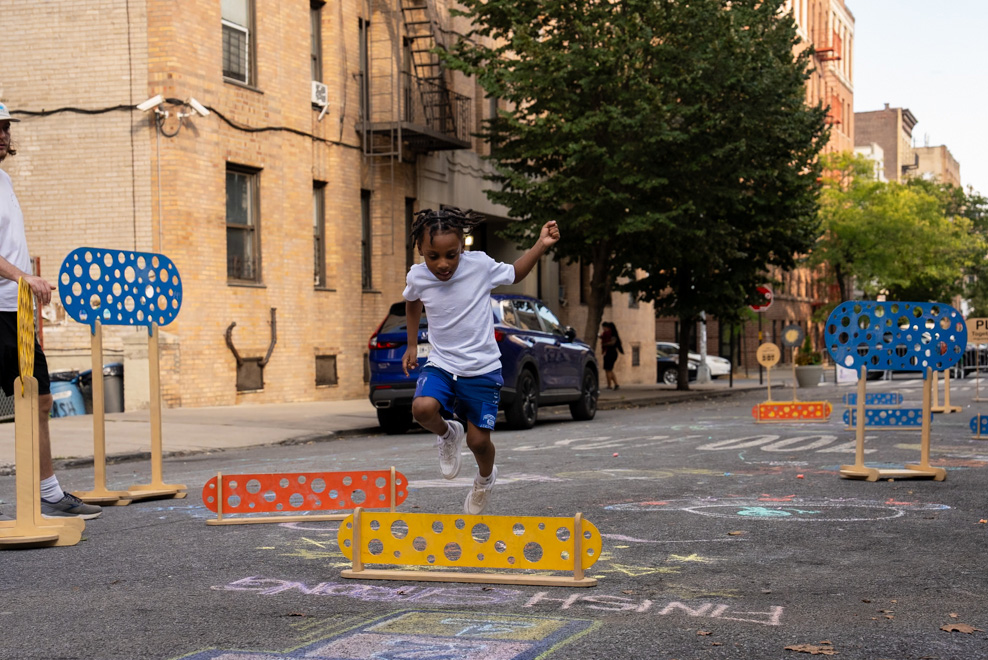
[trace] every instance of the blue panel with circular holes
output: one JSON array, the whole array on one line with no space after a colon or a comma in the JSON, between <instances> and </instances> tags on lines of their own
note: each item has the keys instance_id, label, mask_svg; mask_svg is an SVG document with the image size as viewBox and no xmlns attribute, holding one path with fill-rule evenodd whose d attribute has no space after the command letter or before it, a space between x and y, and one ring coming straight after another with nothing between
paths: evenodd
<instances>
[{"instance_id":1,"label":"blue panel with circular holes","mask_svg":"<svg viewBox=\"0 0 988 660\"><path fill-rule=\"evenodd\" d=\"M150 335L152 325L165 326L177 317L182 301L182 284L177 267L169 258L159 254L133 251L82 247L71 251L62 264L59 275L59 290L65 310L75 320L94 329L97 318L102 325L147 326Z\"/></svg>"},{"instance_id":2,"label":"blue panel with circular holes","mask_svg":"<svg viewBox=\"0 0 988 660\"><path fill-rule=\"evenodd\" d=\"M924 372L928 368L941 372L959 362L963 356L967 341L967 329L963 317L955 308L943 303L854 301L849 301L840 304L830 315L826 323L824 340L828 351L837 364L857 371L862 367L872 370L891 370Z\"/></svg>"}]
</instances>

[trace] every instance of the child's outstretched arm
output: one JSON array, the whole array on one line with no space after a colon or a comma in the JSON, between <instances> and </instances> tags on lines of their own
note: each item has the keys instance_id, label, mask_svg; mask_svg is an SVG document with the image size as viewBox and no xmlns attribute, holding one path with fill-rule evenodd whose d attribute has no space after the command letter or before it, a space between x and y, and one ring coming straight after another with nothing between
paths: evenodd
<instances>
[{"instance_id":1,"label":"child's outstretched arm","mask_svg":"<svg viewBox=\"0 0 988 660\"><path fill-rule=\"evenodd\" d=\"M514 282L517 283L523 280L533 269L541 256L553 245L560 240L560 233L556 221L549 221L542 227L539 238L535 244L518 259L514 263L515 277Z\"/></svg>"},{"instance_id":2,"label":"child's outstretched arm","mask_svg":"<svg viewBox=\"0 0 988 660\"><path fill-rule=\"evenodd\" d=\"M410 370L417 368L418 364L417 351L418 331L423 305L422 300L410 301L405 300L405 306L406 312L407 344L406 351L402 360L402 366L405 376L408 376Z\"/></svg>"}]
</instances>

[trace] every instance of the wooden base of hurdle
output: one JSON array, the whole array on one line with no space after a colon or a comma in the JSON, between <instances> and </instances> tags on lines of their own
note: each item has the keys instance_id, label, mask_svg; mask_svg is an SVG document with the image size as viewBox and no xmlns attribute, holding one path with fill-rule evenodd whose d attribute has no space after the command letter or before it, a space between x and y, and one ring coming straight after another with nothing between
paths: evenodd
<instances>
[{"instance_id":1,"label":"wooden base of hurdle","mask_svg":"<svg viewBox=\"0 0 988 660\"><path fill-rule=\"evenodd\" d=\"M345 520L359 504L372 508L389 508L391 512L407 498L407 478L392 466L389 470L269 474L217 475L204 485L202 495L204 506L217 514L217 518L207 520L207 525L224 525ZM285 512L324 511L336 509L339 513L285 515ZM280 513L274 516L255 516L256 513ZM224 517L229 513L240 514L240 517Z\"/></svg>"},{"instance_id":2,"label":"wooden base of hurdle","mask_svg":"<svg viewBox=\"0 0 988 660\"><path fill-rule=\"evenodd\" d=\"M74 545L80 542L86 523L81 518L44 518L40 511L39 433L38 426L39 420L38 387L36 378L28 377L22 381L19 377L14 383L15 415L16 512L16 519L8 521L0 521L0 550Z\"/></svg>"},{"instance_id":3,"label":"wooden base of hurdle","mask_svg":"<svg viewBox=\"0 0 988 660\"><path fill-rule=\"evenodd\" d=\"M581 587L596 586L597 579L585 577L584 571L595 563L601 554L602 540L596 527L577 513L574 518L516 517L407 513L369 513L359 507L339 525L338 540L341 552L352 561L352 569L341 571L341 577L355 579L473 583ZM379 564L459 567L517 570L521 569L571 571L571 575L517 574L419 570L367 569L367 563Z\"/></svg>"},{"instance_id":4,"label":"wooden base of hurdle","mask_svg":"<svg viewBox=\"0 0 988 660\"><path fill-rule=\"evenodd\" d=\"M175 498L180 499L187 497L186 485L163 483L163 461L158 326L152 323L149 339L148 353L150 380L150 408L152 481L148 484L131 485L126 490L109 490L106 486L106 470L104 392L102 373L102 340L101 323L97 320L94 325L92 337L92 370L94 457L94 489L75 493L84 502L103 505L119 506L142 500Z\"/></svg>"},{"instance_id":5,"label":"wooden base of hurdle","mask_svg":"<svg viewBox=\"0 0 988 660\"><path fill-rule=\"evenodd\" d=\"M920 462L916 464L907 464L901 469L883 469L868 467L864 464L864 435L867 415L865 409L867 368L861 367L856 402L856 452L854 465L841 465L839 474L845 478L863 479L867 481L876 481L880 478L932 478L936 481L943 481L946 477L946 469L934 467L929 464L930 445L931 407L932 390L934 386L933 370L928 368L923 384L923 411L921 417L921 451Z\"/></svg>"}]
</instances>

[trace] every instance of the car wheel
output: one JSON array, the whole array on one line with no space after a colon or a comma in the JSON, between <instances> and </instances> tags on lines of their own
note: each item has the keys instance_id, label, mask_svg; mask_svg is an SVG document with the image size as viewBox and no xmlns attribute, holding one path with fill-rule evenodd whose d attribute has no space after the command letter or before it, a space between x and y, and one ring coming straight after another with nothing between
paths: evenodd
<instances>
[{"instance_id":1,"label":"car wheel","mask_svg":"<svg viewBox=\"0 0 988 660\"><path fill-rule=\"evenodd\" d=\"M517 429L530 429L535 425L538 413L538 386L534 375L528 370L524 370L520 375L517 382L515 397L511 405L505 411L506 418L510 427Z\"/></svg>"},{"instance_id":2,"label":"car wheel","mask_svg":"<svg viewBox=\"0 0 988 660\"><path fill-rule=\"evenodd\" d=\"M581 388L580 399L570 404L570 409L572 417L576 420L590 420L594 418L597 409L598 387L598 382L596 374L588 367L584 372Z\"/></svg>"},{"instance_id":3,"label":"car wheel","mask_svg":"<svg viewBox=\"0 0 988 660\"><path fill-rule=\"evenodd\" d=\"M413 421L413 417L410 408L376 408L379 425L386 434L393 435L404 434L411 428Z\"/></svg>"},{"instance_id":4,"label":"car wheel","mask_svg":"<svg viewBox=\"0 0 988 660\"><path fill-rule=\"evenodd\" d=\"M678 384L678 371L676 367L672 367L665 369L662 375L662 381L664 384L674 386Z\"/></svg>"}]
</instances>

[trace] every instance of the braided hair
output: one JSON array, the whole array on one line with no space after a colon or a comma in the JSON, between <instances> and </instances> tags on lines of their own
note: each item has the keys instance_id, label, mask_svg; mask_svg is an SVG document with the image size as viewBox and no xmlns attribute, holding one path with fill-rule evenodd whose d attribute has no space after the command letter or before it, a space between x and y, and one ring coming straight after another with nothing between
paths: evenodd
<instances>
[{"instance_id":1,"label":"braided hair","mask_svg":"<svg viewBox=\"0 0 988 660\"><path fill-rule=\"evenodd\" d=\"M464 234L485 220L484 216L471 210L463 211L455 207L446 207L438 210L426 209L415 213L415 218L411 227L410 238L413 243L421 248L422 241L426 230L428 230L430 239L441 233L454 232L462 238Z\"/></svg>"}]
</instances>

